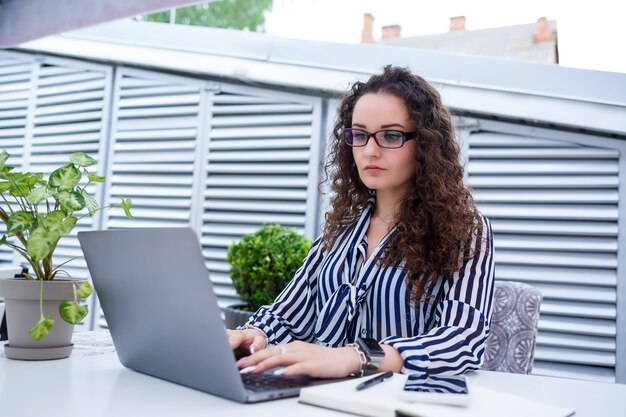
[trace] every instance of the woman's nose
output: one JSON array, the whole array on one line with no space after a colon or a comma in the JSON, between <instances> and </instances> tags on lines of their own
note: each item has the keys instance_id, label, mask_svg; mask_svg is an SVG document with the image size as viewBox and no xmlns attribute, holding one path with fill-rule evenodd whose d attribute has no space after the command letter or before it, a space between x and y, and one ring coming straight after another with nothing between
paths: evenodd
<instances>
[{"instance_id":1,"label":"woman's nose","mask_svg":"<svg viewBox=\"0 0 626 417\"><path fill-rule=\"evenodd\" d=\"M376 156L380 153L380 148L375 140L373 136L371 136L368 141L364 147L363 151L365 155L369 155Z\"/></svg>"}]
</instances>

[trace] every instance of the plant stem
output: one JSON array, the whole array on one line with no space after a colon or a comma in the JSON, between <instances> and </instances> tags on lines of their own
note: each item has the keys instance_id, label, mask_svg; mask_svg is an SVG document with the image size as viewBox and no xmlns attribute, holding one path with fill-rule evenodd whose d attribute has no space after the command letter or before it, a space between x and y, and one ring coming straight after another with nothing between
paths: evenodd
<instances>
[{"instance_id":1,"label":"plant stem","mask_svg":"<svg viewBox=\"0 0 626 417\"><path fill-rule=\"evenodd\" d=\"M53 254L58 244L58 239L57 241L52 248L49 254L42 261L43 266L44 268L45 278L52 280L53 276L52 259Z\"/></svg>"},{"instance_id":2,"label":"plant stem","mask_svg":"<svg viewBox=\"0 0 626 417\"><path fill-rule=\"evenodd\" d=\"M58 270L59 273L63 273L71 280L73 285L74 301L78 303L77 289L79 286L77 282L75 280L67 271L63 270Z\"/></svg>"},{"instance_id":3,"label":"plant stem","mask_svg":"<svg viewBox=\"0 0 626 417\"><path fill-rule=\"evenodd\" d=\"M8 201L4 195L3 193L2 196L8 207L12 214L14 212L9 201ZM25 208L22 203L18 198L17 196L14 196L15 199L18 205L19 205L21 209L25 209ZM12 184L15 185L15 182L11 181Z\"/></svg>"},{"instance_id":4,"label":"plant stem","mask_svg":"<svg viewBox=\"0 0 626 417\"><path fill-rule=\"evenodd\" d=\"M3 193L2 196L2 197L12 214L13 212L13 210L9 202L4 195ZM5 216L6 214L6 220L5 220L3 216L2 220L6 223L6 221L7 221L9 216L8 215L3 209L0 209Z\"/></svg>"},{"instance_id":5,"label":"plant stem","mask_svg":"<svg viewBox=\"0 0 626 417\"><path fill-rule=\"evenodd\" d=\"M51 276L51 268L52 270L51 261L51 254L42 259L42 263L44 270L44 276L47 278Z\"/></svg>"},{"instance_id":6,"label":"plant stem","mask_svg":"<svg viewBox=\"0 0 626 417\"><path fill-rule=\"evenodd\" d=\"M100 207L93 211L93 212L85 214L77 219L77 222L83 219L83 218L91 216L97 212L105 209L115 207L120 205L115 204L111 204L111 205L103 207Z\"/></svg>"},{"instance_id":7,"label":"plant stem","mask_svg":"<svg viewBox=\"0 0 626 417\"><path fill-rule=\"evenodd\" d=\"M40 319L42 319L44 318L43 311L43 288L44 282L45 281L41 280L40 285L40 307Z\"/></svg>"},{"instance_id":8,"label":"plant stem","mask_svg":"<svg viewBox=\"0 0 626 417\"><path fill-rule=\"evenodd\" d=\"M15 195L13 196L20 207L23 211L27 211L28 204L24 203L25 197L21 192L19 185L14 181L10 181L15 188L16 188L17 192L20 195Z\"/></svg>"},{"instance_id":9,"label":"plant stem","mask_svg":"<svg viewBox=\"0 0 626 417\"><path fill-rule=\"evenodd\" d=\"M53 268L51 272L54 272L61 267L66 264L76 259L83 258L83 256L76 256L60 264Z\"/></svg>"},{"instance_id":10,"label":"plant stem","mask_svg":"<svg viewBox=\"0 0 626 417\"><path fill-rule=\"evenodd\" d=\"M24 232L17 232L16 235L17 238L21 241L24 246L25 247L26 247L27 241L23 233Z\"/></svg>"},{"instance_id":11,"label":"plant stem","mask_svg":"<svg viewBox=\"0 0 626 417\"><path fill-rule=\"evenodd\" d=\"M41 270L41 268L37 262L33 261L25 250L25 249L5 241L4 244L14 249L15 250L26 259L33 269L38 280L44 280L45 276Z\"/></svg>"}]
</instances>

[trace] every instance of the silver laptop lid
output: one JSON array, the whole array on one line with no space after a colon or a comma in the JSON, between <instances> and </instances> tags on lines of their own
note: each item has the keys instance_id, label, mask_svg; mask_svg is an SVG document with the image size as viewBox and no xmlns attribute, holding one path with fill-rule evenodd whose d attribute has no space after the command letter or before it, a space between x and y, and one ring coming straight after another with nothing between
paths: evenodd
<instances>
[{"instance_id":1,"label":"silver laptop lid","mask_svg":"<svg viewBox=\"0 0 626 417\"><path fill-rule=\"evenodd\" d=\"M149 228L137 229L79 232L78 237L119 358L123 365L137 371L241 402L247 398L226 334L225 329L196 235L190 228Z\"/></svg>"}]
</instances>

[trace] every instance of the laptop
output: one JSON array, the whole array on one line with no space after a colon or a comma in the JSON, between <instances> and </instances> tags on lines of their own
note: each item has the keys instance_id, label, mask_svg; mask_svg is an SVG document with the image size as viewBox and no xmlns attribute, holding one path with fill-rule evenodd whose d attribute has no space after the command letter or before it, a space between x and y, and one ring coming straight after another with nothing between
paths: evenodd
<instances>
[{"instance_id":1,"label":"laptop","mask_svg":"<svg viewBox=\"0 0 626 417\"><path fill-rule=\"evenodd\" d=\"M269 372L260 375L240 374L226 335L225 328L197 237L191 228L143 228L134 229L78 232L78 237L120 361L124 366L136 371L239 402L255 402L297 396L301 387L335 380L317 380L306 377L281 377Z\"/></svg>"}]
</instances>

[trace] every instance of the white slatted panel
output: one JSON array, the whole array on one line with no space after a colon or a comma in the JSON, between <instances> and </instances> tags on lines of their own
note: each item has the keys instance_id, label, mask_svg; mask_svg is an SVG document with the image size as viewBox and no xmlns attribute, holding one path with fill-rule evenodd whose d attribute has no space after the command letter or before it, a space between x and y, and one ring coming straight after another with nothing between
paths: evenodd
<instances>
[{"instance_id":1,"label":"white slatted panel","mask_svg":"<svg viewBox=\"0 0 626 417\"><path fill-rule=\"evenodd\" d=\"M34 114L32 140L30 148L28 169L32 172L43 172L46 178L55 169L69 162L69 154L80 151L87 153L98 161L98 165L89 167L90 172L102 175L104 171L104 138L107 128L108 99L110 95L111 83L111 70L103 67L80 67L52 60L48 60L39 67ZM53 261L57 265L83 254L76 236L79 231L97 229L98 218L88 216L78 222L77 226L68 237L63 238L57 247ZM88 271L84 259L75 259L62 268L76 278L88 278ZM91 184L87 189L98 201L102 201L102 187ZM84 209L79 216L88 212Z\"/></svg>"},{"instance_id":2,"label":"white slatted panel","mask_svg":"<svg viewBox=\"0 0 626 417\"><path fill-rule=\"evenodd\" d=\"M619 154L617 150L584 146L564 141L491 132L477 132L469 136L468 182L483 213L491 219L495 236L497 279L525 282L538 288L544 295L541 312L533 373L615 382L618 203Z\"/></svg>"},{"instance_id":3,"label":"white slatted panel","mask_svg":"<svg viewBox=\"0 0 626 417\"><path fill-rule=\"evenodd\" d=\"M111 83L111 68L48 57L35 62L33 57L4 53L0 51L0 146L12 155L9 164L30 172L42 172L46 177L55 169L69 162L69 154L82 150L99 161L98 166L89 168L91 173L103 174L109 102ZM58 265L82 254L76 235L78 231L96 228L99 219L88 217L81 220L71 235L62 239L56 249L53 264ZM75 259L62 268L75 278L88 278L88 273L84 259ZM102 187L93 185L88 188L98 201L102 201ZM22 263L22 258L13 254L13 262ZM88 327L89 318L76 329ZM1 260L5 260L5 249L1 248Z\"/></svg>"},{"instance_id":4,"label":"white slatted panel","mask_svg":"<svg viewBox=\"0 0 626 417\"><path fill-rule=\"evenodd\" d=\"M104 213L103 229L147 227L181 227L190 225L193 187L194 162L199 125L200 83L192 80L156 73L126 69L119 69L116 75L112 116L112 130L109 152L109 164L106 189L106 204L119 204L120 196L132 198L134 219L128 220L120 207L113 208ZM97 326L106 327L106 322L101 312Z\"/></svg>"},{"instance_id":5,"label":"white slatted panel","mask_svg":"<svg viewBox=\"0 0 626 417\"><path fill-rule=\"evenodd\" d=\"M228 246L245 234L254 232L264 223L280 224L291 227L304 235L307 216L317 217L317 213L308 212L309 199L317 199L317 193L307 192L311 181L318 183L311 173L319 167L318 146L312 146L312 138L318 138L314 132L318 116L315 112L315 106L305 101L291 100L271 92L249 94L239 92L223 92L214 96L206 170L201 244L214 287L222 306L233 304L238 301L229 276L230 265L225 261Z\"/></svg>"},{"instance_id":6,"label":"white slatted panel","mask_svg":"<svg viewBox=\"0 0 626 417\"><path fill-rule=\"evenodd\" d=\"M9 54L0 50L0 150L6 150L11 156L6 164L14 166L16 170L22 169L28 118L29 99L34 65L34 58L24 55ZM8 264L19 264L23 262L23 258L16 256L15 252L4 246L0 246L0 262ZM6 233L5 224L0 222L0 235Z\"/></svg>"},{"instance_id":7,"label":"white slatted panel","mask_svg":"<svg viewBox=\"0 0 626 417\"><path fill-rule=\"evenodd\" d=\"M106 198L109 203L119 203L119 196L132 198L134 220L127 220L121 208L110 209L106 215L105 228L189 226L193 184L193 176L197 137L199 125L200 83L180 78L172 78L160 74L120 69L116 78L113 124L113 133L110 156L109 187Z\"/></svg>"}]
</instances>

